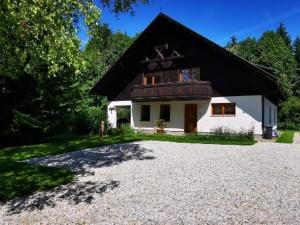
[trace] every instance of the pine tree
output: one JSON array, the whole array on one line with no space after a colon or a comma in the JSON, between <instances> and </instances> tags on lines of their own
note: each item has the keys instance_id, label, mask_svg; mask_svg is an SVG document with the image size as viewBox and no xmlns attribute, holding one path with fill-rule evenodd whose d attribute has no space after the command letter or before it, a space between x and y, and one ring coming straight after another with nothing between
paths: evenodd
<instances>
[{"instance_id":1,"label":"pine tree","mask_svg":"<svg viewBox=\"0 0 300 225\"><path fill-rule=\"evenodd\" d=\"M227 49L231 48L232 47L237 45L238 44L237 37L234 35L230 37L230 40L225 47Z\"/></svg>"},{"instance_id":2,"label":"pine tree","mask_svg":"<svg viewBox=\"0 0 300 225\"><path fill-rule=\"evenodd\" d=\"M294 93L297 80L297 64L291 49L287 46L282 38L276 33L272 31L269 31L264 33L258 42L258 46L260 53L259 60L259 64L261 64L272 68L275 72L279 79L279 83L286 97L292 96Z\"/></svg>"},{"instance_id":3,"label":"pine tree","mask_svg":"<svg viewBox=\"0 0 300 225\"><path fill-rule=\"evenodd\" d=\"M249 37L239 43L238 54L241 57L249 61L250 62L254 63L258 63L259 54L260 54L259 50L257 46L257 42L255 38L251 38Z\"/></svg>"},{"instance_id":4,"label":"pine tree","mask_svg":"<svg viewBox=\"0 0 300 225\"><path fill-rule=\"evenodd\" d=\"M230 40L225 47L227 50L235 54L238 54L238 46L239 48L237 38L234 34L230 39Z\"/></svg>"},{"instance_id":5,"label":"pine tree","mask_svg":"<svg viewBox=\"0 0 300 225\"><path fill-rule=\"evenodd\" d=\"M297 95L300 96L300 36L299 36L295 39L294 43L293 48L294 46L294 55L297 62L298 68L297 75L296 92Z\"/></svg>"},{"instance_id":6,"label":"pine tree","mask_svg":"<svg viewBox=\"0 0 300 225\"><path fill-rule=\"evenodd\" d=\"M280 23L276 31L277 34L280 35L281 38L283 39L285 44L290 48L291 48L291 39L288 33L284 24L282 23Z\"/></svg>"},{"instance_id":7,"label":"pine tree","mask_svg":"<svg viewBox=\"0 0 300 225\"><path fill-rule=\"evenodd\" d=\"M300 68L300 36L297 36L297 37L294 42L294 50L295 58Z\"/></svg>"}]
</instances>

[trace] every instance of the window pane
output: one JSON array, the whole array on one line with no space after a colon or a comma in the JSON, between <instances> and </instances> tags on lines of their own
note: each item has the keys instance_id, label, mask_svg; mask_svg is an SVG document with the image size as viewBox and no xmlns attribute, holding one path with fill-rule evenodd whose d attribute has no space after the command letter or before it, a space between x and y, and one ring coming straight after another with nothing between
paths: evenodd
<instances>
[{"instance_id":1,"label":"window pane","mask_svg":"<svg viewBox=\"0 0 300 225\"><path fill-rule=\"evenodd\" d=\"M148 85L152 84L152 76L147 76L149 75L145 76L145 84Z\"/></svg>"},{"instance_id":2,"label":"window pane","mask_svg":"<svg viewBox=\"0 0 300 225\"><path fill-rule=\"evenodd\" d=\"M225 110L225 112L223 113L233 115L235 114L235 104L233 103L227 103L229 104L224 104Z\"/></svg>"},{"instance_id":3,"label":"window pane","mask_svg":"<svg viewBox=\"0 0 300 225\"><path fill-rule=\"evenodd\" d=\"M191 69L192 73L191 71L192 76L191 74L192 80L200 80L200 68L199 67L197 68L193 68Z\"/></svg>"},{"instance_id":4,"label":"window pane","mask_svg":"<svg viewBox=\"0 0 300 225\"><path fill-rule=\"evenodd\" d=\"M161 105L160 108L160 119L162 119L166 121L170 121L170 105Z\"/></svg>"},{"instance_id":5,"label":"window pane","mask_svg":"<svg viewBox=\"0 0 300 225\"><path fill-rule=\"evenodd\" d=\"M182 73L183 81L190 81L191 79L191 74L189 69L186 69L182 70Z\"/></svg>"},{"instance_id":6,"label":"window pane","mask_svg":"<svg viewBox=\"0 0 300 225\"><path fill-rule=\"evenodd\" d=\"M222 104L212 104L212 114L215 115L222 115Z\"/></svg>"},{"instance_id":7,"label":"window pane","mask_svg":"<svg viewBox=\"0 0 300 225\"><path fill-rule=\"evenodd\" d=\"M154 84L162 83L161 82L161 81L160 77L161 79L160 75L155 75L154 78Z\"/></svg>"},{"instance_id":8,"label":"window pane","mask_svg":"<svg viewBox=\"0 0 300 225\"><path fill-rule=\"evenodd\" d=\"M142 105L141 108L141 121L150 121L150 105Z\"/></svg>"},{"instance_id":9,"label":"window pane","mask_svg":"<svg viewBox=\"0 0 300 225\"><path fill-rule=\"evenodd\" d=\"M161 81L162 83L173 82L177 82L179 79L178 74L179 76L178 71L179 70L169 70L165 71L162 71L162 81Z\"/></svg>"},{"instance_id":10,"label":"window pane","mask_svg":"<svg viewBox=\"0 0 300 225\"><path fill-rule=\"evenodd\" d=\"M235 113L235 103L213 103L212 106L212 115L235 115L236 111Z\"/></svg>"}]
</instances>

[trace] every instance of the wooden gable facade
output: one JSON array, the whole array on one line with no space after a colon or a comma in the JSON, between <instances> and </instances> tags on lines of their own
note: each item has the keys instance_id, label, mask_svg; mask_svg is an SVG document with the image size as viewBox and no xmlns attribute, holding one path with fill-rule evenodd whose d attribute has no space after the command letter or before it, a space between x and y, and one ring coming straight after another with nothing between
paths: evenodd
<instances>
[{"instance_id":1,"label":"wooden gable facade","mask_svg":"<svg viewBox=\"0 0 300 225\"><path fill-rule=\"evenodd\" d=\"M281 94L276 77L267 71L229 52L211 41L180 24L164 14L159 14L137 39L97 83L92 89L92 93L107 96L109 101L118 101L122 100L143 101L183 100L202 99L208 99L212 97L221 96L262 95L267 97L275 103L281 98ZM199 74L197 79L185 80L183 77L183 71L188 70L195 68Z\"/></svg>"}]
</instances>

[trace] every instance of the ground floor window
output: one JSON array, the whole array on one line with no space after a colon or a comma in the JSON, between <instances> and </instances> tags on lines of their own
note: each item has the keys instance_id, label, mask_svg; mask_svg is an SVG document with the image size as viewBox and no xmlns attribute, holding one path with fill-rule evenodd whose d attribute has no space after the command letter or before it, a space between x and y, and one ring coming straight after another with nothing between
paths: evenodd
<instances>
[{"instance_id":1,"label":"ground floor window","mask_svg":"<svg viewBox=\"0 0 300 225\"><path fill-rule=\"evenodd\" d=\"M231 115L235 115L236 113L235 107L235 103L213 103L211 104L212 108L212 115L222 116Z\"/></svg>"},{"instance_id":2,"label":"ground floor window","mask_svg":"<svg viewBox=\"0 0 300 225\"><path fill-rule=\"evenodd\" d=\"M150 105L142 105L141 108L141 121L150 121Z\"/></svg>"},{"instance_id":3,"label":"ground floor window","mask_svg":"<svg viewBox=\"0 0 300 225\"><path fill-rule=\"evenodd\" d=\"M160 104L160 119L163 119L165 121L170 121L170 105L166 104L162 104L161 106Z\"/></svg>"}]
</instances>

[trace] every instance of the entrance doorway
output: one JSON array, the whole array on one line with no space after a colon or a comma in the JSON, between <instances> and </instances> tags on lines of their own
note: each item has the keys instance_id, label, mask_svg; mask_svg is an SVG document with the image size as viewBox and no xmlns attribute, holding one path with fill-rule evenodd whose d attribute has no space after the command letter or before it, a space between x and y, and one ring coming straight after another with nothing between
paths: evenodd
<instances>
[{"instance_id":1,"label":"entrance doorway","mask_svg":"<svg viewBox=\"0 0 300 225\"><path fill-rule=\"evenodd\" d=\"M186 133L193 133L197 132L197 104L185 104L185 129L184 129Z\"/></svg>"}]
</instances>

